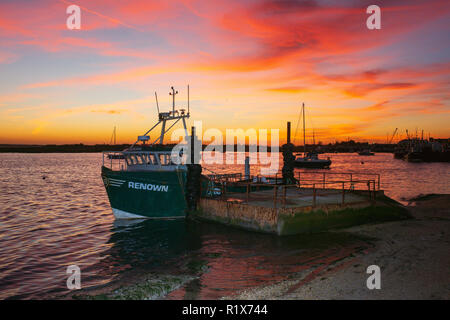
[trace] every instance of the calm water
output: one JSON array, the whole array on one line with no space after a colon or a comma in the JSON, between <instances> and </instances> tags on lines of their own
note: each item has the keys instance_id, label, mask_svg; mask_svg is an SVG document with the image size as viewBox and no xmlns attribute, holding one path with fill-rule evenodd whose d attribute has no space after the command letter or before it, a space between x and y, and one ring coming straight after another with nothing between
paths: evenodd
<instances>
[{"instance_id":1,"label":"calm water","mask_svg":"<svg viewBox=\"0 0 450 320\"><path fill-rule=\"evenodd\" d=\"M347 255L352 252L369 248L371 244L366 241L344 234L287 237L283 238L237 230L218 225L179 220L171 221L146 221L131 225L121 225L114 221L100 176L101 154L0 154L0 298L43 298L66 293L66 266L77 264L82 270L82 287L88 287L108 283L127 271L154 272L162 269L176 272L185 261L203 260L210 269L198 279L171 293L167 298L216 298L233 293L239 290L286 278L291 273L311 267L323 265ZM413 164L393 159L391 154L377 154L372 157L362 157L355 154L332 154L333 165L330 172L351 172L360 171L381 173L381 187L388 195L398 200L404 200L422 193L450 193L450 164ZM206 166L216 172L230 172L243 171L243 166L216 166ZM257 166L253 166L251 174L257 174Z\"/></svg>"}]
</instances>

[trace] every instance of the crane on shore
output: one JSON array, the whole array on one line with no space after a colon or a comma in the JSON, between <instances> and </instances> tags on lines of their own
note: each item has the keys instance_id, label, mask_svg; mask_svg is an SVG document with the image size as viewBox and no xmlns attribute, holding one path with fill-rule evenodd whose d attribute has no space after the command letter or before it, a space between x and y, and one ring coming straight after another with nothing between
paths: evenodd
<instances>
[{"instance_id":1,"label":"crane on shore","mask_svg":"<svg viewBox=\"0 0 450 320\"><path fill-rule=\"evenodd\" d=\"M392 144L392 142L398 130L398 128L395 128L394 133L393 132L392 136L388 142L388 144Z\"/></svg>"}]
</instances>

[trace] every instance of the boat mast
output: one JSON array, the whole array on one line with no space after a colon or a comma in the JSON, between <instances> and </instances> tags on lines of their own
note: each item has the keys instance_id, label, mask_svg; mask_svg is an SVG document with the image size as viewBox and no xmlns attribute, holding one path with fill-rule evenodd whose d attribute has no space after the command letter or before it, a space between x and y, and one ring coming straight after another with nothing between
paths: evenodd
<instances>
[{"instance_id":1,"label":"boat mast","mask_svg":"<svg viewBox=\"0 0 450 320\"><path fill-rule=\"evenodd\" d=\"M173 91L168 94L172 96L172 111L166 112L160 112L157 94L155 91L155 96L156 104L158 112L158 122L142 136L138 136L138 140L129 148L133 148L139 141L149 141L150 136L149 138L148 134L161 123L162 123L161 133L157 139L150 144L153 145L157 143L162 145L164 141L164 135L180 120L182 120L186 138L188 137L188 134L186 124L186 118L190 118L189 99L189 85L188 88L188 112L184 109L175 110L175 95L179 93L172 86L171 89ZM170 127L166 129L166 121L172 121L173 119L174 123Z\"/></svg>"},{"instance_id":2,"label":"boat mast","mask_svg":"<svg viewBox=\"0 0 450 320\"><path fill-rule=\"evenodd\" d=\"M305 125L305 106L303 102L302 106L303 120L303 132L304 148L304 152L306 155L306 142Z\"/></svg>"},{"instance_id":3,"label":"boat mast","mask_svg":"<svg viewBox=\"0 0 450 320\"><path fill-rule=\"evenodd\" d=\"M116 145L116 126L114 126L113 132L109 143L112 144L114 141L114 145Z\"/></svg>"},{"instance_id":4,"label":"boat mast","mask_svg":"<svg viewBox=\"0 0 450 320\"><path fill-rule=\"evenodd\" d=\"M174 115L175 111L175 95L178 94L178 91L175 90L173 86L171 88L172 92L169 92L169 96L170 94L173 98L173 107L172 112Z\"/></svg>"}]
</instances>

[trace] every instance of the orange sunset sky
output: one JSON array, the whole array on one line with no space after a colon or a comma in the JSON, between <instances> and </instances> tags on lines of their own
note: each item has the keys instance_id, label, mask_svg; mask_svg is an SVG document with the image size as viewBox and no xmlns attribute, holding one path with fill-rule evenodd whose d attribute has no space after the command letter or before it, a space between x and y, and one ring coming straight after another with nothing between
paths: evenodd
<instances>
[{"instance_id":1,"label":"orange sunset sky","mask_svg":"<svg viewBox=\"0 0 450 320\"><path fill-rule=\"evenodd\" d=\"M361 141L382 142L397 128L404 139L406 128L411 132L424 130L427 137L450 137L450 1L427 1L401 0L379 1L313 1L219 0L139 1L85 0L72 2L55 0L35 1L0 1L0 143L46 144L51 143L109 143L114 126L117 126L117 143L131 143L153 125L157 118L154 94L156 90L163 111L170 107L169 87L173 85L179 92L177 106L185 107L187 99L186 84L190 85L192 121L203 120L203 128L244 128L281 128L281 141L285 140L285 122L291 121L295 131L302 101L306 103L308 136L314 128L316 139L326 143L350 138ZM81 30L68 30L66 9L71 3L81 6ZM381 7L381 30L368 30L366 8L373 3ZM300 133L296 143L301 143Z\"/></svg>"}]
</instances>

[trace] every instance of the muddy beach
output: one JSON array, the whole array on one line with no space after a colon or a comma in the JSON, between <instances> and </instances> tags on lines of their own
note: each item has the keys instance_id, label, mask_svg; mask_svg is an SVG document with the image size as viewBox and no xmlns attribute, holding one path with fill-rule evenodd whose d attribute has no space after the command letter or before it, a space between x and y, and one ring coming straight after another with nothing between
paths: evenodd
<instances>
[{"instance_id":1,"label":"muddy beach","mask_svg":"<svg viewBox=\"0 0 450 320\"><path fill-rule=\"evenodd\" d=\"M246 291L229 298L236 299L450 299L450 195L426 195L410 200L407 207L414 219L370 225L364 225L341 230L335 232L348 232L376 239L374 248L346 258L335 263L294 275L290 279L273 285L261 287ZM381 289L369 290L366 285L367 278L371 276L365 272L370 265L378 265L381 270Z\"/></svg>"}]
</instances>

